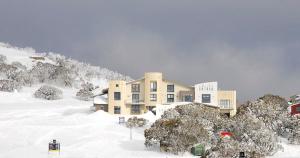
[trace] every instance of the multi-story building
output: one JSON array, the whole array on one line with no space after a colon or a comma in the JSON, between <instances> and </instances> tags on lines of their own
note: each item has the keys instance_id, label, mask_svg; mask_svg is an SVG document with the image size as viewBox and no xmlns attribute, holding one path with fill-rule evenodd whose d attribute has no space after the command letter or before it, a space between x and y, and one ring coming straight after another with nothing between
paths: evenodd
<instances>
[{"instance_id":1,"label":"multi-story building","mask_svg":"<svg viewBox=\"0 0 300 158\"><path fill-rule=\"evenodd\" d=\"M109 82L108 95L108 112L112 114L132 115L136 115L141 114L153 109L158 105L169 105L180 102L193 102L206 104L211 106L215 106L219 108L221 112L229 115L230 116L234 116L236 113L236 91L224 91L218 90L218 82L211 82L198 84L194 86L186 86L173 81L167 80L164 78L162 73L158 72L149 72L145 73L144 77L138 80L128 82L120 80L113 80Z\"/></svg>"},{"instance_id":2,"label":"multi-story building","mask_svg":"<svg viewBox=\"0 0 300 158\"><path fill-rule=\"evenodd\" d=\"M114 114L141 114L156 107L156 105L161 104L170 104L174 102L192 102L194 99L194 88L191 86L186 86L173 81L167 80L163 77L162 73L156 72L149 72L145 73L144 77L138 80L132 81L127 83L124 81L109 81L108 100L108 109L109 113Z\"/></svg>"}]
</instances>

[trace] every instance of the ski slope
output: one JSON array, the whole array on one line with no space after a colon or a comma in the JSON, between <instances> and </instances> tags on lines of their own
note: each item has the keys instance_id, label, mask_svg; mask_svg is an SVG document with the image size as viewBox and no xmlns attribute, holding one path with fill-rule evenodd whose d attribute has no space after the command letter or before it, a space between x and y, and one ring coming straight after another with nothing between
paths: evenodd
<instances>
[{"instance_id":1,"label":"ski slope","mask_svg":"<svg viewBox=\"0 0 300 158\"><path fill-rule=\"evenodd\" d=\"M64 99L55 101L47 101L33 98L32 93L38 86L30 88L25 88L20 92L10 93L0 92L0 158L48 158L48 143L53 139L57 139L61 144L61 158L121 158L160 157L192 157L188 154L177 156L159 152L158 148L148 149L145 148L144 143L143 128L133 129L133 140L130 140L130 130L124 126L118 124L118 117L99 111L92 114L89 109L93 102L79 101L73 97L76 92L74 89L64 89ZM151 120L153 117L150 113L143 116Z\"/></svg>"}]
</instances>

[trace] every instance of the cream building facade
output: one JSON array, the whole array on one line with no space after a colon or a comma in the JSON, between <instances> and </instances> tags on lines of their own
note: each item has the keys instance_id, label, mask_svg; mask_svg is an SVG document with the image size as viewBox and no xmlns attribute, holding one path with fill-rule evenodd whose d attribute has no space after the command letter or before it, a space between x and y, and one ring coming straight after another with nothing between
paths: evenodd
<instances>
[{"instance_id":1,"label":"cream building facade","mask_svg":"<svg viewBox=\"0 0 300 158\"><path fill-rule=\"evenodd\" d=\"M113 114L130 115L136 115L141 114L153 109L159 104L170 104L176 102L192 102L194 99L194 88L191 86L186 86L173 81L166 80L161 72L149 72L145 73L144 77L138 80L132 81L127 83L124 81L118 81L114 80L109 82L108 99L108 109L109 113Z\"/></svg>"},{"instance_id":2,"label":"cream building facade","mask_svg":"<svg viewBox=\"0 0 300 158\"><path fill-rule=\"evenodd\" d=\"M158 105L169 105L180 102L196 102L219 107L221 112L229 115L230 116L234 116L236 113L236 91L222 91L218 90L218 82L211 82L198 84L194 86L188 86L180 84L174 81L166 80L161 72L148 72L144 74L144 77L138 80L127 82L120 80L113 80L109 82L108 95L108 112L112 114L129 115L135 115L142 114L150 110L154 109Z\"/></svg>"}]
</instances>

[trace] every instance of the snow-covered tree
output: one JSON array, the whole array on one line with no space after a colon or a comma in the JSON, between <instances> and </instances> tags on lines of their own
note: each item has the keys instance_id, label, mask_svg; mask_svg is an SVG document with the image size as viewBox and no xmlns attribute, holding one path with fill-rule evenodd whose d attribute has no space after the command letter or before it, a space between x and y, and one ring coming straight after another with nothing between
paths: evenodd
<instances>
[{"instance_id":1,"label":"snow-covered tree","mask_svg":"<svg viewBox=\"0 0 300 158\"><path fill-rule=\"evenodd\" d=\"M39 62L34 66L33 67L30 72L33 77L35 80L35 82L42 83L49 82L49 81L54 79L55 75L55 71L57 67L58 66L49 63L45 63Z\"/></svg>"},{"instance_id":2,"label":"snow-covered tree","mask_svg":"<svg viewBox=\"0 0 300 158\"><path fill-rule=\"evenodd\" d=\"M82 86L82 90L81 88L76 94L76 97L81 100L87 101L91 100L94 95L92 91L94 90L94 85L91 83L85 83L80 86Z\"/></svg>"},{"instance_id":3,"label":"snow-covered tree","mask_svg":"<svg viewBox=\"0 0 300 158\"><path fill-rule=\"evenodd\" d=\"M2 63L1 65L0 63L0 73L4 75L5 77L6 75L6 79L14 80L15 76L16 78L17 68L11 65Z\"/></svg>"},{"instance_id":4,"label":"snow-covered tree","mask_svg":"<svg viewBox=\"0 0 300 158\"><path fill-rule=\"evenodd\" d=\"M21 87L17 82L10 80L0 80L0 91L11 92L13 92L15 90L19 90Z\"/></svg>"},{"instance_id":5,"label":"snow-covered tree","mask_svg":"<svg viewBox=\"0 0 300 158\"><path fill-rule=\"evenodd\" d=\"M55 87L47 85L45 85L41 87L34 93L34 95L37 99L38 98L49 100L53 100L62 99L63 97L63 92L59 89Z\"/></svg>"}]
</instances>

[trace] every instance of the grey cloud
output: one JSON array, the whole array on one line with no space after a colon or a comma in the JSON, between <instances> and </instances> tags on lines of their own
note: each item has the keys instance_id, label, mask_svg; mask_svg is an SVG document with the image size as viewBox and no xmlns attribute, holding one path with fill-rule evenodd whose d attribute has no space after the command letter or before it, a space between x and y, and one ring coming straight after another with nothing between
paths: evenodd
<instances>
[{"instance_id":1,"label":"grey cloud","mask_svg":"<svg viewBox=\"0 0 300 158\"><path fill-rule=\"evenodd\" d=\"M211 0L203 1L190 0L142 1L125 0L119 1L83 0L28 0L24 1L14 0L1 0L0 5L0 41L23 47L28 46L34 47L39 51L54 51L83 61L113 69L131 76L138 78L146 71L163 71L167 77L188 84L192 84L204 81L218 80L223 88L237 88L240 100L244 100L271 92L286 96L299 92L299 88L300 46L300 19L299 1L265 0L242 1L238 0L216 1Z\"/></svg>"}]
</instances>

